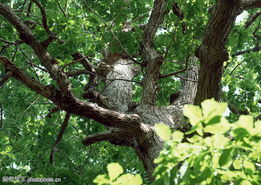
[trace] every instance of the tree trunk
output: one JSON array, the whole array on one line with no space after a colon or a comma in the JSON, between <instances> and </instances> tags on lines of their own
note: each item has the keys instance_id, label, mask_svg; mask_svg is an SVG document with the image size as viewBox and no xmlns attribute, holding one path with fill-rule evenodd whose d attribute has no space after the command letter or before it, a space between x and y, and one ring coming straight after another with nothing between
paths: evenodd
<instances>
[{"instance_id":1,"label":"tree trunk","mask_svg":"<svg viewBox=\"0 0 261 185\"><path fill-rule=\"evenodd\" d=\"M111 109L128 114L137 114L141 119L141 124L139 125L140 129L130 130L127 128L122 129L116 128L109 128L113 132L119 132L123 133L124 137L118 138L116 142L114 138L111 143L131 146L135 151L138 156L143 163L144 167L148 173L150 179L153 179L152 173L155 167L154 160L158 155L162 148L163 143L162 142L153 129L154 125L161 122L168 125L173 129L180 129L186 127L187 125L181 122L182 112L183 106L188 103L193 103L196 92L197 68L195 65L192 70L187 72L185 77L191 80L196 80L194 81L183 81L183 89L178 100L169 106L160 107L147 104L140 104L136 103L134 107L130 107L133 105L132 98L132 88L133 84L132 80L137 72L137 68L131 60L121 58L112 65L111 66L111 70L106 77L106 86L102 94L108 99L108 105ZM192 58L194 64L196 59L196 57Z\"/></svg>"}]
</instances>

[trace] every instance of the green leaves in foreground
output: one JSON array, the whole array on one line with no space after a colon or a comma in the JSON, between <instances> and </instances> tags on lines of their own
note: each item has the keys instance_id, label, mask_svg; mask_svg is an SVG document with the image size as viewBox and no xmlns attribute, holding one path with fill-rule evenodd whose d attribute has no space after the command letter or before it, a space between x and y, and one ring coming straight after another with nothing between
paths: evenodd
<instances>
[{"instance_id":1,"label":"green leaves in foreground","mask_svg":"<svg viewBox=\"0 0 261 185\"><path fill-rule=\"evenodd\" d=\"M179 131L171 132L169 128L165 125L160 124L155 127L158 134L166 143L166 147L155 161L157 165L155 172L156 180L154 184L164 185L211 184L251 184L256 185L261 184L261 173L259 169L261 164L261 121L253 122L252 116L241 116L237 122L231 124L222 116L227 107L227 103L219 103L212 99L202 102L202 108L192 105L186 105L183 110L186 117L188 117L192 126L191 130L184 134Z\"/></svg>"},{"instance_id":2,"label":"green leaves in foreground","mask_svg":"<svg viewBox=\"0 0 261 185\"><path fill-rule=\"evenodd\" d=\"M107 165L108 174L104 175L100 175L98 176L94 179L94 183L96 183L99 185L141 185L142 183L142 179L140 175L122 174L123 173L123 169L122 166L117 163L111 163Z\"/></svg>"},{"instance_id":3,"label":"green leaves in foreground","mask_svg":"<svg viewBox=\"0 0 261 185\"><path fill-rule=\"evenodd\" d=\"M161 152L159 156L155 161L157 166L154 172L156 179L153 185L162 185L215 184L219 185L228 184L251 185L257 185L261 184L261 174L260 170L261 162L261 121L253 122L252 116L241 116L237 122L231 124L222 116L227 107L227 103L219 103L212 99L202 102L202 108L192 105L186 105L183 110L186 117L188 117L192 126L191 130L186 133L178 131L172 132L169 127L162 123L156 125L155 130L161 139L166 142L166 146ZM99 175L93 182L102 185L107 184L122 185L139 185L143 183L140 175L123 174L123 168L117 163L112 163L107 166L108 175Z\"/></svg>"}]
</instances>

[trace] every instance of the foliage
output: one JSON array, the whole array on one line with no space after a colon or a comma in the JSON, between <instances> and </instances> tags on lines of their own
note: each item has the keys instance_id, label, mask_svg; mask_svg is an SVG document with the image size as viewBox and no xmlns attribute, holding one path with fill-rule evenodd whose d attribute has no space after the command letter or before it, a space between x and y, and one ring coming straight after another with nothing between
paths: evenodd
<instances>
[{"instance_id":1,"label":"foliage","mask_svg":"<svg viewBox=\"0 0 261 185\"><path fill-rule=\"evenodd\" d=\"M152 184L156 185L209 184L229 184L256 185L260 184L260 179L261 175L260 171L261 155L261 121L253 122L253 116L241 116L237 122L231 124L222 116L228 104L216 102L214 99L206 100L201 104L202 108L192 105L186 105L184 108L184 115L189 118L192 128L185 134L179 131L171 132L169 127L162 123L155 125L156 133L166 142L165 148L161 151L160 156L154 161L157 165L154 173L156 180ZM98 184L141 184L142 182L138 177L126 174L119 177L123 170L117 163L112 163L107 166L108 171L108 175L100 175L93 181ZM124 178L128 176L130 178Z\"/></svg>"},{"instance_id":2,"label":"foliage","mask_svg":"<svg viewBox=\"0 0 261 185\"><path fill-rule=\"evenodd\" d=\"M55 140L64 116L63 112L54 114L51 119L46 118L48 111L54 107L50 102L36 94L15 80L11 79L0 89L0 103L3 107L3 125L0 125L0 180L3 175L18 176L43 177L63 177L62 182L68 184L91 184L96 175L106 173L106 164L118 161L128 173L146 176L140 161L130 148L114 146L106 142L95 144L87 148L82 146L80 141L83 137L105 130L103 126L93 121L77 116L72 117L61 142L57 147L54 166L49 164L49 156L51 147ZM146 24L154 1L128 0L74 0L40 0L47 13L48 25L51 31L55 33L57 37L48 47L48 52L58 61L61 68L73 60L71 54L78 52L91 57L93 66L97 66L102 57L101 51L109 46L112 51L121 51L122 49L116 40L116 36L128 53L135 56L140 44L142 30L139 25ZM208 9L213 6L214 1L192 0L176 0L184 12L184 20L180 21L177 16L172 13L168 14L157 34L154 45L157 51L166 55L161 70L161 74L167 74L183 69L185 64L181 62L199 46L209 15ZM260 112L260 105L258 101L261 97L260 85L261 77L261 66L257 61L261 61L260 53L251 52L243 56L230 58L224 71L222 83L228 90L223 92L223 100L241 109L248 109L256 118ZM41 70L42 66L30 47L26 44L12 45L0 41L1 54L9 58L29 75L46 85L54 83L46 72ZM34 4L30 10L30 17L27 13L30 1L23 0L1 0L1 2L12 7L23 21L33 21L37 24L31 31L40 43L48 37L41 25L41 12ZM242 22L237 24L230 35L227 46L231 55L239 51L254 47L258 43L251 35L259 24L257 20L246 30ZM157 105L168 105L170 93L179 91L181 87L179 78L170 77L159 80L160 90L157 101ZM0 38L7 41L14 42L20 39L15 28L0 15ZM89 79L85 74L70 79L75 94L81 99L82 88ZM135 83L133 89L134 101L139 102L143 89ZM128 21L135 31L126 33L122 32L123 25ZM194 129L201 134L205 132L206 125L201 121ZM81 65L77 63L64 69L65 72L80 69ZM187 23L187 35L182 33L182 22ZM229 121L235 121L239 116L235 114L229 114ZM6 74L1 64L0 69L0 80ZM143 72L134 79L140 82L143 78ZM239 160L247 154L241 152ZM249 15L253 13L252 9L247 11ZM238 149L231 153L242 151ZM234 139L228 143L235 143Z\"/></svg>"},{"instance_id":3,"label":"foliage","mask_svg":"<svg viewBox=\"0 0 261 185\"><path fill-rule=\"evenodd\" d=\"M140 175L138 173L137 175L125 174L121 175L123 172L123 168L117 163L109 163L107 167L108 175L100 175L95 178L94 181L96 183L99 185L137 185L141 185L142 183L142 179Z\"/></svg>"},{"instance_id":4,"label":"foliage","mask_svg":"<svg viewBox=\"0 0 261 185\"><path fill-rule=\"evenodd\" d=\"M155 171L156 179L154 184L164 185L181 184L225 184L229 183L236 184L251 184L256 185L260 184L260 179L261 175L260 171L261 155L261 121L253 122L253 116L241 116L237 122L231 124L222 116L227 106L227 103L219 103L213 100L206 100L201 104L202 108L192 105L186 105L184 108L184 115L189 118L192 128L185 134L179 131L175 131L170 135L170 129L166 129L166 125L161 124L156 127L159 135L166 143L165 149L161 152L159 157L154 161L158 165Z\"/></svg>"}]
</instances>

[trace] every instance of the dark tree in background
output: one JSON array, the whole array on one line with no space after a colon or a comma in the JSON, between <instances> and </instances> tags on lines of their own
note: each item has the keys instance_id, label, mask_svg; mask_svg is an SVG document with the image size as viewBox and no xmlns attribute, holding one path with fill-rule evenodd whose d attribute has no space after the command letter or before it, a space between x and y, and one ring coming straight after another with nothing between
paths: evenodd
<instances>
[{"instance_id":1,"label":"dark tree in background","mask_svg":"<svg viewBox=\"0 0 261 185\"><path fill-rule=\"evenodd\" d=\"M208 98L229 102L231 120L236 119L238 115L252 113L257 117L260 110L258 103L261 96L260 92L261 70L260 65L260 14L261 0L249 0L184 1L162 0L146 1L132 0L96 1L42 0L0 2L0 47L1 76L0 80L1 126L1 144L3 148L0 171L25 175L47 175L54 171L54 175L67 176L73 179L72 174L84 176L86 171L92 172L84 165L100 166L99 161L92 152L91 148L86 151L79 142L83 136L82 145L89 146L101 141L108 141L113 144L132 148L142 163L150 179L155 166L153 161L158 155L163 143L155 133L154 125L160 122L169 125L172 129L187 130L189 125L183 118L182 109L185 104L198 104ZM113 149L107 145L95 145L94 153L102 156L102 153ZM129 171L136 173L131 166L131 157L126 157ZM245 15L240 22L236 23L237 15ZM31 153L26 157L18 152ZM19 167L9 168L14 164ZM76 177L73 181L79 183ZM99 160L104 160L105 155ZM68 168L73 168L72 173ZM128 156L127 152L122 156Z\"/></svg>"}]
</instances>

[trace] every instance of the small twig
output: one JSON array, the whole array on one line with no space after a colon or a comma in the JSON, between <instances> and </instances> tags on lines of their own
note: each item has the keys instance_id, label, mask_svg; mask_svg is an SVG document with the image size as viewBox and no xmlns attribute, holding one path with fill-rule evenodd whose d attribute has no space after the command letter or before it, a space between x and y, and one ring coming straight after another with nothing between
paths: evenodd
<instances>
[{"instance_id":1,"label":"small twig","mask_svg":"<svg viewBox=\"0 0 261 185\"><path fill-rule=\"evenodd\" d=\"M4 128L3 127L3 107L1 103L0 104L0 129Z\"/></svg>"},{"instance_id":2,"label":"small twig","mask_svg":"<svg viewBox=\"0 0 261 185\"><path fill-rule=\"evenodd\" d=\"M241 55L252 52L257 52L261 50L261 46L257 46L251 49L249 49L242 51L237 52L231 55L233 57Z\"/></svg>"},{"instance_id":3,"label":"small twig","mask_svg":"<svg viewBox=\"0 0 261 185\"><path fill-rule=\"evenodd\" d=\"M176 75L174 76L183 80L186 81L196 82L197 83L199 81L195 80L194 80L186 78Z\"/></svg>"},{"instance_id":4,"label":"small twig","mask_svg":"<svg viewBox=\"0 0 261 185\"><path fill-rule=\"evenodd\" d=\"M228 107L231 112L235 114L244 115L248 115L249 113L250 112L246 109L244 110L240 110L236 108L236 107L231 104L228 104Z\"/></svg>"},{"instance_id":5,"label":"small twig","mask_svg":"<svg viewBox=\"0 0 261 185\"><path fill-rule=\"evenodd\" d=\"M32 2L34 2L40 10L42 15L42 24L44 28L48 35L52 35L52 33L49 29L47 22L47 19L46 12L42 5L41 6L41 2L40 4L37 0L32 0Z\"/></svg>"},{"instance_id":6,"label":"small twig","mask_svg":"<svg viewBox=\"0 0 261 185\"><path fill-rule=\"evenodd\" d=\"M128 57L136 63L138 64L142 64L139 62L130 55L124 47L119 39L115 34L109 27L104 19L94 10L89 6L86 4L87 7L99 18L108 29L109 31L113 36L116 40L120 46L121 48Z\"/></svg>"},{"instance_id":7,"label":"small twig","mask_svg":"<svg viewBox=\"0 0 261 185\"><path fill-rule=\"evenodd\" d=\"M188 68L188 66L189 56L188 56L185 61L186 63L185 64L185 68L181 70L168 74L164 75L160 75L159 79L160 77L160 79L172 76L175 76L180 73L184 72L188 70L191 70L193 68Z\"/></svg>"},{"instance_id":8,"label":"small twig","mask_svg":"<svg viewBox=\"0 0 261 185\"><path fill-rule=\"evenodd\" d=\"M229 75L232 75L235 70L241 65L243 65L241 64L245 61L242 61L236 65L230 73Z\"/></svg>"},{"instance_id":9,"label":"small twig","mask_svg":"<svg viewBox=\"0 0 261 185\"><path fill-rule=\"evenodd\" d=\"M245 23L244 27L247 29L257 18L260 14L261 16L261 12L259 12L261 11L257 12L248 18L248 19Z\"/></svg>"},{"instance_id":10,"label":"small twig","mask_svg":"<svg viewBox=\"0 0 261 185\"><path fill-rule=\"evenodd\" d=\"M32 6L32 2L30 0L29 3L27 10L27 14L26 12L27 17L30 17L31 8Z\"/></svg>"},{"instance_id":11,"label":"small twig","mask_svg":"<svg viewBox=\"0 0 261 185\"><path fill-rule=\"evenodd\" d=\"M70 113L67 112L65 116L65 118L62 125L61 126L60 130L54 143L51 150L50 159L50 163L53 164L54 156L55 149L56 147L59 143L62 138L63 135L66 128L67 128L69 119L70 119Z\"/></svg>"},{"instance_id":12,"label":"small twig","mask_svg":"<svg viewBox=\"0 0 261 185\"><path fill-rule=\"evenodd\" d=\"M85 56L79 59L75 60L72 61L72 62L65 64L62 68L62 70L66 67L73 64L80 62L81 62L85 59L89 57L87 56Z\"/></svg>"},{"instance_id":13,"label":"small twig","mask_svg":"<svg viewBox=\"0 0 261 185\"><path fill-rule=\"evenodd\" d=\"M60 10L64 16L65 17L67 18L67 16L65 12L61 6L59 2L59 0L56 0L56 2Z\"/></svg>"},{"instance_id":14,"label":"small twig","mask_svg":"<svg viewBox=\"0 0 261 185\"><path fill-rule=\"evenodd\" d=\"M61 110L61 108L57 107L53 107L55 108L50 109L48 114L46 116L47 118L51 118L51 116L52 114L57 112Z\"/></svg>"}]
</instances>

